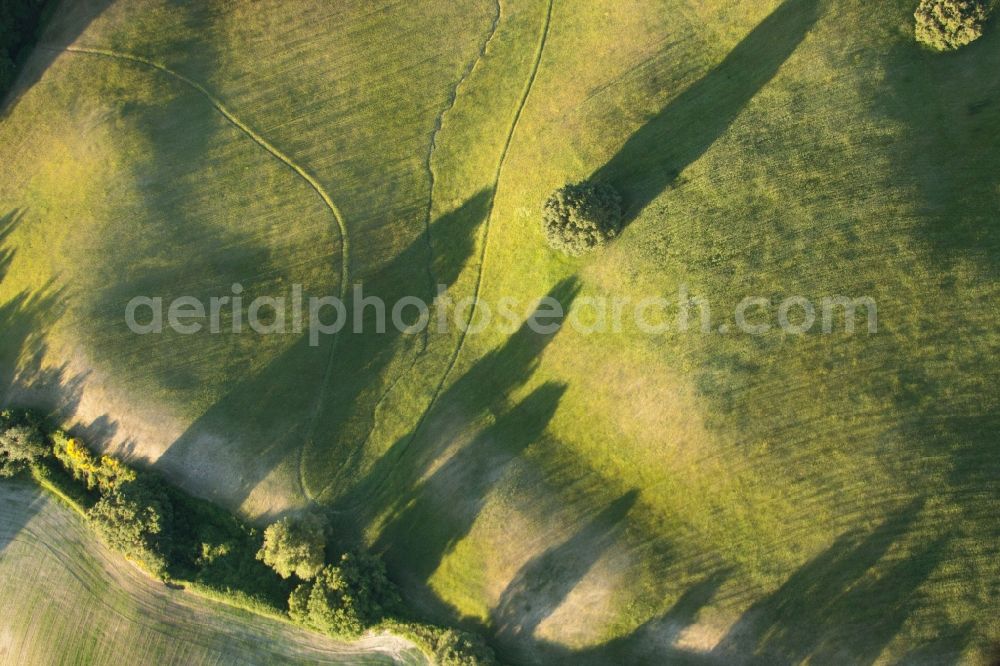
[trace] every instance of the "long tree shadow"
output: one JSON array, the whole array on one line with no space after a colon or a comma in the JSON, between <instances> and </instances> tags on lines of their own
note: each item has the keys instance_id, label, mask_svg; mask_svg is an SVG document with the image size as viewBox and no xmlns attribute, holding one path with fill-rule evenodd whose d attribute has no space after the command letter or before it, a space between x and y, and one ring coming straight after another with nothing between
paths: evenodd
<instances>
[{"instance_id":1,"label":"long tree shadow","mask_svg":"<svg viewBox=\"0 0 1000 666\"><path fill-rule=\"evenodd\" d=\"M630 634L587 650L573 651L554 645L540 645L546 663L600 664L609 663L650 664L674 663L685 664L753 663L768 664L874 664L910 618L925 602L919 590L945 558L954 533L947 529L927 539L920 515L925 502L917 499L904 506L869 533L849 532L794 573L774 592L750 607L709 653L674 647L684 629L694 626L699 610L709 605L728 572L720 571L688 589L668 612L643 624ZM958 662L974 636L973 628L966 623L939 627L937 634L909 651L910 656L922 656L933 662ZM904 555L894 551L903 540L916 545Z\"/></svg>"},{"instance_id":2,"label":"long tree shadow","mask_svg":"<svg viewBox=\"0 0 1000 666\"><path fill-rule=\"evenodd\" d=\"M509 394L527 381L535 369L539 357L557 334L537 332L531 323L545 311L539 309L500 347L482 357L441 395L424 419L409 433L393 444L372 466L367 472L333 503L333 515L348 519L341 526L346 530L357 531L367 523L385 515L390 521L404 509L404 498L417 486L427 470L453 443L454 433L488 415L500 418L509 408ZM561 304L565 313L579 292L578 280L571 278L558 283L547 295ZM554 323L552 319L545 318L544 325Z\"/></svg>"},{"instance_id":3,"label":"long tree shadow","mask_svg":"<svg viewBox=\"0 0 1000 666\"><path fill-rule=\"evenodd\" d=\"M1000 613L1000 523L995 519L1000 500L1000 460L995 454L1000 422L1000 395L993 389L1000 380L1000 344L995 325L995 307L1000 276L1000 171L997 167L1000 141L1000 30L995 15L982 38L953 54L936 54L902 41L881 55L876 65L886 74L869 93L874 111L902 127L899 138L882 148L891 162L892 184L911 193L919 207L909 230L930 270L922 285L944 307L920 314L919 330L907 331L938 358L948 358L945 364L905 355L875 389L908 416L900 425L901 439L912 444L914 458L944 460L950 468L938 493L961 510L953 519L954 538L967 546L953 550L951 565L977 571L956 587L957 593L977 597L978 613L954 618L954 625L940 630L938 643L919 647L922 653L954 654L954 647L974 642L984 652L1000 637L986 618Z\"/></svg>"},{"instance_id":4,"label":"long tree shadow","mask_svg":"<svg viewBox=\"0 0 1000 666\"><path fill-rule=\"evenodd\" d=\"M389 321L391 313L386 311L384 332L378 333L378 312L369 306L363 310L360 321L356 322L353 311L348 313L351 321L340 335L332 369L332 380L323 395L314 427L316 441L307 452L306 465L311 477L333 486L355 478L375 423L374 406L400 381L407 381L409 370L406 365L395 373L388 372L393 360L409 355L413 362L428 349L433 321L418 335L406 335ZM485 188L433 222L428 232L435 237L449 240L434 257L429 256L426 239L418 238L362 286L365 298L376 297L385 303L388 311L401 297L415 297L428 304L433 302L438 286L449 289L453 286L466 262L473 256L476 232L485 219L492 193ZM437 279L436 285L413 279L414 268L427 266L429 262ZM363 333L354 332L355 323L359 323ZM331 469L330 460L337 460L337 466Z\"/></svg>"},{"instance_id":5,"label":"long tree shadow","mask_svg":"<svg viewBox=\"0 0 1000 666\"><path fill-rule=\"evenodd\" d=\"M357 455L367 422L344 424L358 403L371 404L373 394L384 388L375 381L397 351L402 335L389 324L383 334L376 333L374 320L363 321L363 333L355 333L350 318L340 334L328 396L323 399L319 415L315 415L317 397L326 378L326 366L332 339L327 335L314 347L305 333L261 371L247 375L186 428L185 432L160 456L155 465L173 477L192 480L191 490L239 507L266 477L283 465L295 465L307 439L322 440L307 453L304 468L311 469L313 457L320 458L318 473L350 477L358 463ZM472 255L476 230L484 218L489 192L480 192L456 210L435 221L432 231L452 238L451 253L439 260L437 273L447 286L455 281L463 263ZM426 261L426 243L420 238L396 257L392 265ZM380 291L366 289L366 295L381 295ZM364 315L375 317L374 310L368 309ZM331 471L331 461L336 460L337 468ZM423 298L425 286L420 286L419 295ZM238 467L232 461L245 463Z\"/></svg>"},{"instance_id":6,"label":"long tree shadow","mask_svg":"<svg viewBox=\"0 0 1000 666\"><path fill-rule=\"evenodd\" d=\"M21 318L25 308L25 297L22 293L10 301L0 304L0 406L4 406L9 397L12 380L16 373L16 365L31 329ZM20 484L15 481L3 479L0 500L4 507L0 519L0 554L13 541L37 510L35 502L27 504L14 502L21 496ZM14 210L0 218L0 285L4 279L14 255L14 251L6 246L7 239L23 216L22 212Z\"/></svg>"},{"instance_id":7,"label":"long tree shadow","mask_svg":"<svg viewBox=\"0 0 1000 666\"><path fill-rule=\"evenodd\" d=\"M328 480L342 466L349 469L371 426L373 404L386 387L380 379L403 345L410 342L390 325L378 335L373 321L365 319L363 334L354 334L351 319L339 336L331 371L327 370L334 338L324 335L317 346L310 346L307 333L264 339L246 329L240 334L214 334L206 329L194 335L178 335L166 328L160 335L137 336L128 330L121 313L135 295L161 296L166 304L177 296L193 296L208 304L210 297L227 296L233 282L242 284L244 308L257 296L289 296L282 285L287 264L270 243L275 234L262 234L266 239L205 220L208 212L224 210L238 194L223 192L216 198L207 197L202 179L192 178L191 169L217 150L234 130L203 97L156 71L126 63L141 76L156 77L156 84L181 92L160 103L118 98L120 115L146 137L151 154L133 167L147 210L140 235L133 225L117 225L101 239L101 262L92 270L93 289L87 289L82 318L96 362L114 370L115 379L150 401L180 406L196 418L155 463L193 491L233 505L241 505L258 485L281 465L294 465L307 440L317 445L308 447L302 467L308 477ZM443 284L450 286L473 251L475 231L484 218L490 194L484 190L433 223L431 232L450 239L445 252L432 259ZM404 293L431 302L435 286L399 277L429 263L426 239L417 239L364 285L366 296L377 296L391 307ZM217 54L202 44L189 48L184 40L170 45L180 60L171 66L207 79L213 73ZM304 296L337 294L336 270L326 270L324 254L312 251L325 265L309 273ZM185 7L179 19L197 25L199 8ZM249 139L237 138L248 151L260 151ZM297 176L283 165L276 167L291 180ZM226 331L230 322L226 311L221 327Z\"/></svg>"},{"instance_id":8,"label":"long tree shadow","mask_svg":"<svg viewBox=\"0 0 1000 666\"><path fill-rule=\"evenodd\" d=\"M626 209L625 222L632 221L657 196L676 181L682 171L700 157L724 133L759 90L769 82L802 41L819 16L820 0L786 0L777 9L758 25L709 73L688 88L631 136L617 153L591 176L591 180L612 184L624 196Z\"/></svg>"},{"instance_id":9,"label":"long tree shadow","mask_svg":"<svg viewBox=\"0 0 1000 666\"><path fill-rule=\"evenodd\" d=\"M983 387L994 386L1000 377L997 360L1000 344L994 330L995 316L991 314L1000 275L1000 175L996 162L1000 147L1000 30L994 19L981 39L956 53L942 56L901 43L884 55L882 65L889 94L873 95L879 112L905 124L903 138L885 147L893 162L893 177L913 187L920 198L921 210L912 234L928 250L927 256L939 272L940 283L929 286L953 301L945 314L948 324L934 327L935 337L926 343L950 359L944 367L904 365L898 372L902 389L891 392L896 401L914 415L907 433L936 453L946 451L953 462L952 483L958 495L978 497L971 510L988 506L983 494L990 494L994 506L1000 502L1000 468L993 452L1000 427L1000 395ZM975 394L973 401L957 405L950 395Z\"/></svg>"},{"instance_id":10,"label":"long tree shadow","mask_svg":"<svg viewBox=\"0 0 1000 666\"><path fill-rule=\"evenodd\" d=\"M21 291L0 302L0 408L34 408L46 415L57 419L75 410L83 377L69 377L66 366L46 367L44 361L47 352L46 333L62 311L62 292L49 283L36 292ZM15 538L43 503L33 486L19 479L2 479L3 495L0 500L4 504L2 524L0 528L0 553ZM13 210L0 218L0 286L6 278L16 251L9 246L10 236L26 215L23 211Z\"/></svg>"},{"instance_id":11,"label":"long tree shadow","mask_svg":"<svg viewBox=\"0 0 1000 666\"><path fill-rule=\"evenodd\" d=\"M924 542L904 557L887 555L903 538L912 537L924 502L915 500L892 515L880 526L868 534L846 533L826 550L796 572L775 592L749 609L714 650L718 657L766 663L873 664L921 602L918 589L942 561L950 535L946 533Z\"/></svg>"},{"instance_id":12,"label":"long tree shadow","mask_svg":"<svg viewBox=\"0 0 1000 666\"><path fill-rule=\"evenodd\" d=\"M920 515L925 502L917 499L904 506L869 533L849 532L794 573L774 592L750 607L711 651L704 652L675 646L684 629L695 626L699 611L709 605L729 572L719 571L687 589L666 613L650 620L627 635L589 649L575 651L540 641L533 653L545 655L544 663L601 664L612 663L647 664L721 664L738 663L783 664L873 664L924 602L919 589L943 561L953 534L949 529L926 539ZM911 656L921 655L934 663L958 661L974 636L973 628L967 623L940 627L935 636L909 650ZM917 545L903 556L893 551L904 539Z\"/></svg>"},{"instance_id":13,"label":"long tree shadow","mask_svg":"<svg viewBox=\"0 0 1000 666\"><path fill-rule=\"evenodd\" d=\"M0 305L0 405L37 408L57 418L73 412L76 407L83 376L70 377L67 365L52 367L44 365L47 349L46 336L50 328L62 314L64 309L64 292L51 280L33 292L22 291L13 295ZM16 251L6 246L10 234L23 221L24 212L15 210L0 218L0 284L4 280Z\"/></svg>"},{"instance_id":14,"label":"long tree shadow","mask_svg":"<svg viewBox=\"0 0 1000 666\"><path fill-rule=\"evenodd\" d=\"M40 80L49 67L59 56L64 48L72 44L80 34L111 5L112 0L91 0L82 2L54 3L49 3L50 6L42 11L42 21L49 19L51 24L39 26L38 44L41 48L26 46L21 53L15 54L20 67L20 71L9 93L0 102L0 120L4 119L12 112L23 95Z\"/></svg>"},{"instance_id":15,"label":"long tree shadow","mask_svg":"<svg viewBox=\"0 0 1000 666\"><path fill-rule=\"evenodd\" d=\"M399 496L398 503L405 506L384 528L374 546L397 571L405 571L406 578L425 584L455 544L468 534L485 503L488 493L502 476L505 468L518 458L522 451L541 437L554 414L565 389L562 385L548 383L538 388L513 407L440 466L434 473L411 490Z\"/></svg>"},{"instance_id":16,"label":"long tree shadow","mask_svg":"<svg viewBox=\"0 0 1000 666\"><path fill-rule=\"evenodd\" d=\"M129 75L150 80L150 87L169 92L152 101L120 90L108 91L108 107L120 123L145 139L146 155L128 166L142 196L142 214L128 224L112 218L100 237L79 305L80 329L91 361L122 386L149 402L194 409L215 404L207 422L223 431L237 423L243 428L237 434L263 433L281 441L277 424L259 418L280 394L295 387L265 372L285 361L292 372L307 372L294 347L279 355L271 339L261 339L245 328L242 337L213 334L207 325L196 335L181 335L167 326L157 335L137 335L123 318L127 303L135 296L160 297L166 305L178 297L194 297L207 306L212 297L229 296L232 284L241 283L247 303L259 295L276 296L273 284L281 269L269 243L245 230L218 223L233 203L254 195L239 190L206 197L204 178L195 177L196 170L217 168L208 158L229 140L239 142L237 148L253 155L260 149L248 138L238 135L204 96L153 69L132 63L119 64L102 58L97 65L127 68ZM190 482L189 489L218 498L227 496L219 491L244 483L252 487L271 470L266 447L259 458L250 458L253 473L242 480L232 461L231 438L191 437L157 464L173 478ZM214 71L219 55L206 43L195 43L194 32L170 44L179 70ZM107 445L115 434L115 426L98 419L89 426L74 429L95 445ZM118 454L148 455L150 451L132 442L116 442ZM196 7L179 7L172 18L197 26ZM261 373L253 372L258 353L277 356ZM231 328L231 317L227 310L221 322L224 331ZM219 483L209 483L213 472L218 473ZM95 58L87 54L69 57Z\"/></svg>"},{"instance_id":17,"label":"long tree shadow","mask_svg":"<svg viewBox=\"0 0 1000 666\"><path fill-rule=\"evenodd\" d=\"M514 653L534 641L536 631L543 621L554 613L602 556L615 542L630 510L638 498L638 490L631 490L612 502L567 540L550 548L526 563L510 582L502 594L491 615L491 626L497 642Z\"/></svg>"},{"instance_id":18,"label":"long tree shadow","mask_svg":"<svg viewBox=\"0 0 1000 666\"><path fill-rule=\"evenodd\" d=\"M665 613L649 620L627 635L612 640L600 645L582 650L567 650L559 645L541 649L549 654L548 663L596 664L623 663L638 665L681 664L717 664L720 660L712 656L685 649L673 647L686 630L696 625L700 611L711 603L729 572L719 571L709 576L685 590L677 600Z\"/></svg>"},{"instance_id":19,"label":"long tree shadow","mask_svg":"<svg viewBox=\"0 0 1000 666\"><path fill-rule=\"evenodd\" d=\"M524 448L541 439L565 388L556 384L546 383L512 405L510 394L530 379L542 353L558 332L539 332L533 322L548 325L554 321L541 306L502 346L482 357L443 393L420 424L393 444L364 474L331 504L328 514L339 540L338 547L363 543L362 533L374 526L379 530L374 549L383 552L393 577L402 584L406 598L428 616L452 623L461 623L453 609L438 598L425 584L452 547L470 531L491 489ZM548 294L567 310L580 289L575 277L559 282ZM493 423L466 442L461 435L492 419ZM449 454L443 464L428 475L436 463ZM469 629L484 629L477 623L465 623Z\"/></svg>"},{"instance_id":20,"label":"long tree shadow","mask_svg":"<svg viewBox=\"0 0 1000 666\"><path fill-rule=\"evenodd\" d=\"M231 214L230 207L241 207L261 195L244 186L207 192L205 173L221 179L227 174L215 156L225 147L228 162L257 156L260 147L232 127L203 95L160 71L140 64L87 54L70 54L99 68L120 69L156 93L148 96L131 92L130 86L116 88L109 84L101 92L108 112L119 126L143 139L143 156L123 164L124 175L135 182L141 208L126 222L112 212L88 258L90 265L80 303L80 324L93 363L151 402L203 406L216 396L223 395L234 377L240 377L253 362L253 354L273 352L264 339L233 340L206 332L184 336L167 327L157 335L135 335L123 317L127 303L135 296L161 297L167 305L176 297L194 297L207 306L211 297L229 295L233 283L241 283L247 303L262 292L274 296L273 277L280 274L279 261L268 241L257 236L252 214L242 228L219 222ZM217 71L219 56L210 40L197 42L193 30L168 42L178 71ZM196 27L198 7L181 5L171 15L171 19Z\"/></svg>"},{"instance_id":21,"label":"long tree shadow","mask_svg":"<svg viewBox=\"0 0 1000 666\"><path fill-rule=\"evenodd\" d=\"M898 43L877 63L887 74L871 94L877 112L904 124L902 140L888 144L885 149L893 163L892 174L894 181L913 186L923 205L914 233L943 268L951 268L956 262L975 261L984 271L984 277L996 281L1000 262L1000 223L997 219L999 174L995 158L1000 148L1000 32L994 20L982 38L956 53L942 55L923 50L910 43Z\"/></svg>"}]
</instances>

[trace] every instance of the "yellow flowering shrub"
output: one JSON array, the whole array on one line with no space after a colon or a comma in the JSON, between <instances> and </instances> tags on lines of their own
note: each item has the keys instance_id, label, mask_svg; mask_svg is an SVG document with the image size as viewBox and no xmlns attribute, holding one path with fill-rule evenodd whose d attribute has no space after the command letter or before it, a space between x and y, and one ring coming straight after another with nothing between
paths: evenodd
<instances>
[{"instance_id":1,"label":"yellow flowering shrub","mask_svg":"<svg viewBox=\"0 0 1000 666\"><path fill-rule=\"evenodd\" d=\"M53 434L53 449L56 457L76 480L83 481L90 490L97 488L103 492L116 487L122 483L135 479L135 472L118 460L109 456L96 457L80 440L71 437L60 430Z\"/></svg>"}]
</instances>

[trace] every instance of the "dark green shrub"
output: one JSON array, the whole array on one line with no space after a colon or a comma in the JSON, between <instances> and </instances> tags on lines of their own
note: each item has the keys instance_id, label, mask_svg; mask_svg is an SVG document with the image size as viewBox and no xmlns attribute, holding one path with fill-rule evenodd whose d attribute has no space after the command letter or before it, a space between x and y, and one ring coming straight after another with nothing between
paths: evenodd
<instances>
[{"instance_id":1,"label":"dark green shrub","mask_svg":"<svg viewBox=\"0 0 1000 666\"><path fill-rule=\"evenodd\" d=\"M167 577L169 562L168 552L170 535L168 528L173 519L172 506L168 496L158 482L141 477L136 480L121 485L103 496L88 512L88 518L98 533L107 544L143 566L151 573L161 578Z\"/></svg>"},{"instance_id":2,"label":"dark green shrub","mask_svg":"<svg viewBox=\"0 0 1000 666\"><path fill-rule=\"evenodd\" d=\"M264 542L256 557L274 569L283 578L287 578L294 574L302 580L311 580L323 566L325 558L325 536L323 526L317 518L309 517L301 520L283 519L267 527L264 532Z\"/></svg>"},{"instance_id":3,"label":"dark green shrub","mask_svg":"<svg viewBox=\"0 0 1000 666\"><path fill-rule=\"evenodd\" d=\"M436 663L440 666L491 666L497 663L494 652L485 642L482 637L477 634L451 629L443 631L437 638L434 652Z\"/></svg>"},{"instance_id":4,"label":"dark green shrub","mask_svg":"<svg viewBox=\"0 0 1000 666\"><path fill-rule=\"evenodd\" d=\"M545 203L543 215L543 231L550 246L573 256L579 255L605 244L618 235L621 229L622 219L621 198L613 188L603 184L580 183L566 185L553 193Z\"/></svg>"},{"instance_id":5,"label":"dark green shrub","mask_svg":"<svg viewBox=\"0 0 1000 666\"><path fill-rule=\"evenodd\" d=\"M480 635L462 630L450 629L435 625L391 618L381 623L380 627L408 639L418 646L424 653L433 658L435 664L441 664L445 666L492 666L498 663L495 654Z\"/></svg>"},{"instance_id":6,"label":"dark green shrub","mask_svg":"<svg viewBox=\"0 0 1000 666\"><path fill-rule=\"evenodd\" d=\"M195 583L201 587L228 597L239 596L242 604L249 602L256 606L264 605L273 612L282 612L292 586L256 557L262 545L262 536L257 530L246 525L226 510L207 501L192 497L174 487L166 485L173 509L173 521L170 526L171 552L170 572L172 577Z\"/></svg>"},{"instance_id":7,"label":"dark green shrub","mask_svg":"<svg viewBox=\"0 0 1000 666\"><path fill-rule=\"evenodd\" d=\"M985 22L989 14L985 0L922 0L915 12L916 25L915 34L917 41L937 50L942 51L955 50L972 42L982 36Z\"/></svg>"},{"instance_id":8,"label":"dark green shrub","mask_svg":"<svg viewBox=\"0 0 1000 666\"><path fill-rule=\"evenodd\" d=\"M299 584L291 593L288 600L288 611L289 615L292 620L305 626L311 626L309 614L309 602L314 583L307 583Z\"/></svg>"},{"instance_id":9,"label":"dark green shrub","mask_svg":"<svg viewBox=\"0 0 1000 666\"><path fill-rule=\"evenodd\" d=\"M51 451L37 422L27 414L5 411L0 414L0 477L10 477L26 469L37 461L49 455Z\"/></svg>"},{"instance_id":10,"label":"dark green shrub","mask_svg":"<svg viewBox=\"0 0 1000 666\"><path fill-rule=\"evenodd\" d=\"M394 586L387 578L384 565L379 558L370 555L349 553L343 555L337 564L324 567L312 582L300 585L292 593L289 599L289 614L293 620L333 636L343 638L357 637L366 629L383 618L387 610L397 603L398 596Z\"/></svg>"}]
</instances>

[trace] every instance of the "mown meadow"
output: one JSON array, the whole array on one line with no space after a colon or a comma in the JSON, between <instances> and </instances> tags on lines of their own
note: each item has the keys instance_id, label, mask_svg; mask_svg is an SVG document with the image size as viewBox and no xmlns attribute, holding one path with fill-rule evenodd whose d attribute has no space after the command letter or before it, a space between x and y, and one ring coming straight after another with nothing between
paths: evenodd
<instances>
[{"instance_id":1,"label":"mown meadow","mask_svg":"<svg viewBox=\"0 0 1000 666\"><path fill-rule=\"evenodd\" d=\"M67 3L56 12L4 107L0 128L0 383L4 402L40 407L114 451L256 521L320 506L343 536L380 552L410 603L431 621L483 630L502 657L518 664L762 660L769 663L985 662L1000 639L998 540L998 211L1000 207L1000 36L993 21L982 38L954 53L934 53L913 41L914 0L521 1L172 4L146 1ZM443 283L458 297L517 298L525 315L546 294L577 305L599 298L675 297L681 289L712 304L713 329L647 334L626 319L622 330L587 334L568 326L551 336L489 328L481 334L339 334L311 348L305 335L133 335L121 314L134 295L227 295L238 281L247 297L286 294L296 282L315 294L339 294L357 284L388 301L412 294L429 300ZM546 248L540 226L542 204L556 187L588 178L612 184L624 198L626 228L608 248L574 259ZM791 297L868 296L878 303L878 332L722 333L736 305L746 296Z\"/></svg>"}]
</instances>

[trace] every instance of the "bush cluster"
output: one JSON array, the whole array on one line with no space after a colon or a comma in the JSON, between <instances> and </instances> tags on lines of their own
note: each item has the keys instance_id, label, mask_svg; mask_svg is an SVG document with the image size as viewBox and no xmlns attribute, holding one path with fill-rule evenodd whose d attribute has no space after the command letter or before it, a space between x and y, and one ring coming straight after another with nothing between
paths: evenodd
<instances>
[{"instance_id":1,"label":"bush cluster","mask_svg":"<svg viewBox=\"0 0 1000 666\"><path fill-rule=\"evenodd\" d=\"M955 50L972 42L982 36L985 23L990 12L984 0L922 0L915 12L915 35L918 42L940 51Z\"/></svg>"},{"instance_id":2,"label":"bush cluster","mask_svg":"<svg viewBox=\"0 0 1000 666\"><path fill-rule=\"evenodd\" d=\"M168 578L171 561L170 552L171 536L170 531L173 521L173 506L164 488L156 481L143 476L105 490L101 497L87 514L96 531L106 543L130 559L140 564L151 573L162 579Z\"/></svg>"},{"instance_id":3,"label":"bush cluster","mask_svg":"<svg viewBox=\"0 0 1000 666\"><path fill-rule=\"evenodd\" d=\"M323 564L321 536L324 532L315 515L296 520L285 518L265 529L264 545L257 557L270 563L283 578L293 576L303 580L288 596L288 615L294 621L309 628L343 640L355 639L368 630L379 627L398 632L414 641L441 666L492 666L497 663L494 654L480 635L423 624L401 622L392 616L402 603L398 590L388 577L384 562L378 557L367 553L346 552L333 564ZM314 572L317 559L321 567Z\"/></svg>"},{"instance_id":4,"label":"bush cluster","mask_svg":"<svg viewBox=\"0 0 1000 666\"><path fill-rule=\"evenodd\" d=\"M38 423L30 414L3 410L0 414L0 477L11 477L27 469L34 464L51 454L51 450L47 445L44 435Z\"/></svg>"},{"instance_id":5,"label":"bush cluster","mask_svg":"<svg viewBox=\"0 0 1000 666\"><path fill-rule=\"evenodd\" d=\"M295 521L285 518L267 527L264 532L264 543L256 557L273 569L284 579L294 575L303 580L310 580L318 574L323 566L325 558L325 536L323 527L318 519L310 518Z\"/></svg>"},{"instance_id":6,"label":"bush cluster","mask_svg":"<svg viewBox=\"0 0 1000 666\"><path fill-rule=\"evenodd\" d=\"M543 213L543 231L550 246L574 257L606 244L620 233L622 221L621 196L609 185L586 183L566 184L554 192L545 203Z\"/></svg>"},{"instance_id":7,"label":"bush cluster","mask_svg":"<svg viewBox=\"0 0 1000 666\"><path fill-rule=\"evenodd\" d=\"M492 649L488 647L482 637L477 634L451 629L440 632L435 642L434 651L435 662L440 666L491 666L497 663Z\"/></svg>"},{"instance_id":8,"label":"bush cluster","mask_svg":"<svg viewBox=\"0 0 1000 666\"><path fill-rule=\"evenodd\" d=\"M366 554L344 553L337 564L324 566L313 581L301 584L293 592L289 599L289 613L292 619L329 635L341 638L354 638L381 620L399 600L394 586L388 579L384 565L379 558Z\"/></svg>"},{"instance_id":9,"label":"bush cluster","mask_svg":"<svg viewBox=\"0 0 1000 666\"><path fill-rule=\"evenodd\" d=\"M460 630L422 623L388 620L382 624L389 630L410 640L419 646L438 666L494 666L499 663L493 651L479 634Z\"/></svg>"},{"instance_id":10,"label":"bush cluster","mask_svg":"<svg viewBox=\"0 0 1000 666\"><path fill-rule=\"evenodd\" d=\"M73 478L84 483L88 491L98 489L101 493L112 492L121 485L136 480L136 473L113 457L108 456L96 457L83 443L58 430L52 437L52 451L56 458Z\"/></svg>"},{"instance_id":11,"label":"bush cluster","mask_svg":"<svg viewBox=\"0 0 1000 666\"><path fill-rule=\"evenodd\" d=\"M278 521L260 533L221 508L188 495L150 471L136 470L110 456L97 456L80 441L59 430L47 431L41 421L28 413L0 412L0 475L9 476L29 469L36 479L84 511L92 528L107 544L164 581L184 581L203 593L258 612L285 613L298 623L339 638L354 638L373 627L396 628L409 633L436 662L448 666L489 666L495 662L492 652L480 636L430 625L411 625L392 619L401 599L380 558L366 553L345 552L332 565L326 562L326 528L316 515Z\"/></svg>"}]
</instances>

